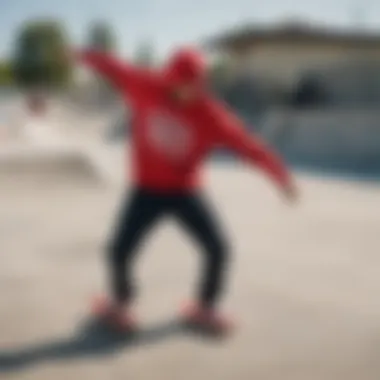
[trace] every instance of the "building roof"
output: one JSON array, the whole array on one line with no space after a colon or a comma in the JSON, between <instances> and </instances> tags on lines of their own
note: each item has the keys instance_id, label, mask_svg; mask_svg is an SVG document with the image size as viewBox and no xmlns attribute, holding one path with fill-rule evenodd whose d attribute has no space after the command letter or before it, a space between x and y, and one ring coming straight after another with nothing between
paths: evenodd
<instances>
[{"instance_id":1,"label":"building roof","mask_svg":"<svg viewBox=\"0 0 380 380\"><path fill-rule=\"evenodd\" d=\"M354 28L343 29L312 25L301 22L286 22L286 23L263 27L250 24L226 32L206 40L204 47L214 49L221 49L260 42L272 42L276 41L291 42L326 43L332 43L348 45L361 45L378 46L380 49L380 29L377 33L353 27Z\"/></svg>"}]
</instances>

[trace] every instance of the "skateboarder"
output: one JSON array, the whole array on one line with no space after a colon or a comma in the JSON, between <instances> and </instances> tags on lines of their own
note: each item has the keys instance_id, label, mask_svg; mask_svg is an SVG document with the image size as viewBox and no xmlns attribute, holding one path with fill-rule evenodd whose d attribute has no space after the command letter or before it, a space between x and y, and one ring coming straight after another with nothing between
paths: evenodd
<instances>
[{"instance_id":1,"label":"skateboarder","mask_svg":"<svg viewBox=\"0 0 380 380\"><path fill-rule=\"evenodd\" d=\"M133 66L104 53L89 51L79 52L76 58L113 84L133 111L132 132L131 138L133 171L133 186L121 210L117 226L109 247L110 297L98 304L97 310L104 318L127 330L136 327L131 309L135 293L133 277L133 265L141 242L157 220L165 214L173 215L179 222L199 243L203 253L203 267L198 291L193 305L184 311L185 320L219 332L227 332L230 327L230 321L218 311L218 303L224 290L229 259L229 249L219 223L202 191L201 167L208 153L216 147L227 147L241 155L247 162L264 170L288 198L294 198L295 192L291 177L280 159L275 155L257 138L247 133L241 122L207 91L205 63L200 53L189 47L176 52L161 70L151 71Z\"/></svg>"}]
</instances>

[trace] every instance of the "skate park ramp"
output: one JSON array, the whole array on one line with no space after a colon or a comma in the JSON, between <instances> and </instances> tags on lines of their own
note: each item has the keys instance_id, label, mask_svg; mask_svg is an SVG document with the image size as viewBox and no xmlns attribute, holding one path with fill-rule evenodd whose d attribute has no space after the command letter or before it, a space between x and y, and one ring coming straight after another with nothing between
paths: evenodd
<instances>
[{"instance_id":1,"label":"skate park ramp","mask_svg":"<svg viewBox=\"0 0 380 380\"><path fill-rule=\"evenodd\" d=\"M107 183L104 172L91 154L86 149L34 147L29 146L13 147L0 151L0 182L3 184L13 185L17 184L41 186L66 183L72 185L88 185L95 186Z\"/></svg>"},{"instance_id":2,"label":"skate park ramp","mask_svg":"<svg viewBox=\"0 0 380 380\"><path fill-rule=\"evenodd\" d=\"M18 192L1 190L0 235L1 256L0 275L0 378L23 380L63 380L67 379L100 380L210 380L380 380L379 346L380 294L379 215L380 194L378 187L314 178L298 178L303 201L294 208L282 203L267 181L245 168L231 165L208 167L208 189L233 244L232 265L222 307L235 316L238 326L233 335L224 340L215 341L178 330L172 321L176 318L178 305L195 293L201 256L198 247L185 232L169 219L159 224L136 262L139 296L136 310L142 329L135 338L110 334L91 324L91 304L93 297L107 289L104 249L124 192L124 185L105 191L78 191L77 187L42 188L35 191L24 188Z\"/></svg>"}]
</instances>

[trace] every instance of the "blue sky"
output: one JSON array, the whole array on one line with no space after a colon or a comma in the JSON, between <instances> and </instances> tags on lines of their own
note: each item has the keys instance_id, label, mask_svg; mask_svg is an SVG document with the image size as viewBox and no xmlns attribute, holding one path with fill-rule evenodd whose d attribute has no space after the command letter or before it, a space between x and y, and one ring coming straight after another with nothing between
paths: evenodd
<instances>
[{"instance_id":1,"label":"blue sky","mask_svg":"<svg viewBox=\"0 0 380 380\"><path fill-rule=\"evenodd\" d=\"M363 16L367 28L380 28L380 1L374 0L354 1L348 0L188 0L0 0L0 57L10 53L15 30L26 20L35 17L55 17L64 21L70 36L75 44L83 42L87 25L93 20L101 19L113 24L119 38L121 55L133 54L137 44L142 40L151 39L160 55L164 54L177 44L195 41L215 34L240 23L270 23L294 17L332 25L347 26L352 22L355 3L363 6Z\"/></svg>"}]
</instances>

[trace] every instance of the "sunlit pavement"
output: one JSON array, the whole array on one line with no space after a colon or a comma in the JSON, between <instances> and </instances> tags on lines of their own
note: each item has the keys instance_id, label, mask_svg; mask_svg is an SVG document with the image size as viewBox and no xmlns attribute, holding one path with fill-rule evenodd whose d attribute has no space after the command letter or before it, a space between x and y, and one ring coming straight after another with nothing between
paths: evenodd
<instances>
[{"instance_id":1,"label":"sunlit pavement","mask_svg":"<svg viewBox=\"0 0 380 380\"><path fill-rule=\"evenodd\" d=\"M141 339L106 338L86 325L92 296L105 288L103 248L124 190L116 181L111 187L97 186L90 181L81 183L66 177L49 182L49 187L40 182L32 184L20 179L17 186L2 182L0 216L0 378L44 380L76 379L189 380L199 379L232 380L380 380L380 234L380 187L299 177L302 198L299 206L288 206L264 178L241 166L211 167L206 174L206 187L219 211L232 242L233 254L229 285L223 306L237 318L239 328L231 337L222 341L210 340L187 334L170 324L184 300L191 298L196 285L198 264L201 258L192 242L168 220L158 226L141 253L137 274L140 285L140 296L136 306L143 330Z\"/></svg>"}]
</instances>

